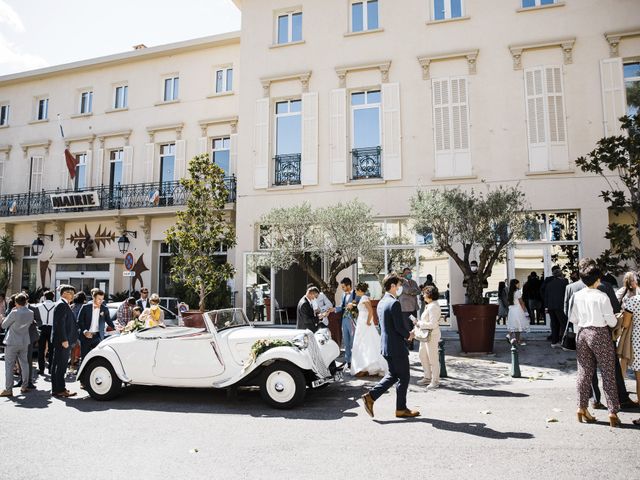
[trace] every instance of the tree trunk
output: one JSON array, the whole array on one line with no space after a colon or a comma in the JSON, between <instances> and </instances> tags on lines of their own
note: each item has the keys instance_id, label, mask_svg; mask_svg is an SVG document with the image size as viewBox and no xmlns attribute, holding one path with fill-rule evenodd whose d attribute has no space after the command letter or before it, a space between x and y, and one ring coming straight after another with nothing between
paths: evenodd
<instances>
[{"instance_id":1,"label":"tree trunk","mask_svg":"<svg viewBox=\"0 0 640 480\"><path fill-rule=\"evenodd\" d=\"M200 284L199 299L199 311L202 313L206 312L205 311L205 306L206 294L204 284Z\"/></svg>"},{"instance_id":2,"label":"tree trunk","mask_svg":"<svg viewBox=\"0 0 640 480\"><path fill-rule=\"evenodd\" d=\"M466 290L467 294L467 300L469 304L479 305L483 303L483 290L482 283L483 285L483 280L480 275L474 274L467 277L467 286Z\"/></svg>"}]
</instances>

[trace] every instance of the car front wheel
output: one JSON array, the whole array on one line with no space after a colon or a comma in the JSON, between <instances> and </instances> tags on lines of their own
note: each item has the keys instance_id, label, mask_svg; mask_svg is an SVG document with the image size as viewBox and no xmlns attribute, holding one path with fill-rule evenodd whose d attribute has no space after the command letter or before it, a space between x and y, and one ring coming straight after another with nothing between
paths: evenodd
<instances>
[{"instance_id":1,"label":"car front wheel","mask_svg":"<svg viewBox=\"0 0 640 480\"><path fill-rule=\"evenodd\" d=\"M275 408L282 409L287 409L292 408L302 403L306 393L306 382L303 372L297 367L291 364L283 362L276 362L265 369L262 375L260 387L260 392L263 399L266 403Z\"/></svg>"},{"instance_id":2,"label":"car front wheel","mask_svg":"<svg viewBox=\"0 0 640 480\"><path fill-rule=\"evenodd\" d=\"M118 396L122 388L122 383L115 373L109 361L103 358L99 358L92 361L88 366L86 372L83 376L83 385L91 397L96 400L102 401L111 400Z\"/></svg>"}]
</instances>

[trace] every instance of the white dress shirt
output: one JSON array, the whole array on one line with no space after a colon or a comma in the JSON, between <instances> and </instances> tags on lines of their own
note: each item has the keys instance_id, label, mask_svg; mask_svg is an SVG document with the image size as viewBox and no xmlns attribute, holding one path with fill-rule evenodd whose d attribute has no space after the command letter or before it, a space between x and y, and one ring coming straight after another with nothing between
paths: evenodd
<instances>
[{"instance_id":1,"label":"white dress shirt","mask_svg":"<svg viewBox=\"0 0 640 480\"><path fill-rule=\"evenodd\" d=\"M569 320L579 328L594 327L615 327L617 323L609 297L603 292L597 289L591 288L583 288L572 296L570 301L574 304L570 309L570 316Z\"/></svg>"},{"instance_id":2,"label":"white dress shirt","mask_svg":"<svg viewBox=\"0 0 640 480\"><path fill-rule=\"evenodd\" d=\"M98 307L93 306L92 317L91 325L89 331L91 333L98 333L99 331L99 317L101 309Z\"/></svg>"}]
</instances>

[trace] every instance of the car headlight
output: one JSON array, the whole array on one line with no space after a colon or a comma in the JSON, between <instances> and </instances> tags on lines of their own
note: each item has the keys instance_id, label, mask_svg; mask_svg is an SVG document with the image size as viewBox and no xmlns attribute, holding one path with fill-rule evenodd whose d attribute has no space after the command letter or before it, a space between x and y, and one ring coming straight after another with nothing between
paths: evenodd
<instances>
[{"instance_id":1,"label":"car headlight","mask_svg":"<svg viewBox=\"0 0 640 480\"><path fill-rule=\"evenodd\" d=\"M324 345L327 342L332 339L329 329L322 329L315 333L316 338L318 341L320 345Z\"/></svg>"},{"instance_id":2,"label":"car headlight","mask_svg":"<svg viewBox=\"0 0 640 480\"><path fill-rule=\"evenodd\" d=\"M308 335L303 333L295 337L292 341L293 345L297 347L298 349L302 350L308 348L309 344L309 339Z\"/></svg>"}]
</instances>

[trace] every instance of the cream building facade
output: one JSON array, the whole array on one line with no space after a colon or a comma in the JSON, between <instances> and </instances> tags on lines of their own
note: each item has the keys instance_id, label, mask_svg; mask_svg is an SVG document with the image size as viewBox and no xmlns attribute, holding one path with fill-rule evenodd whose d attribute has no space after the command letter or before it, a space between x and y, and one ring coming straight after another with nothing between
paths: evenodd
<instances>
[{"instance_id":1,"label":"cream building facade","mask_svg":"<svg viewBox=\"0 0 640 480\"><path fill-rule=\"evenodd\" d=\"M36 276L35 284L49 285L87 275L93 263L100 264L112 292L128 287L115 239L127 230L138 232L130 247L136 259L144 255L143 283L160 292L166 283L164 233L180 204L180 192L164 190L185 173L186 160L200 151L215 154L238 181L227 209L237 228L238 245L226 254L238 270L234 283L237 302L253 313L255 303L269 305L268 320L291 314L307 283L301 271L275 272L256 266L261 255L259 218L272 208L309 202L314 208L358 198L372 207L389 239L380 247L386 267L397 268L409 262L422 282L430 273L443 291L449 284L452 304L464 300L460 274L448 259L434 256L408 222L408 201L418 188L520 184L539 220L540 235L520 244L494 272L489 291L506 277L525 279L530 270L547 275L554 262L565 263L580 255L597 256L606 246L607 209L598 195L603 180L579 172L573 160L591 150L601 136L617 132L616 119L628 109L625 88L640 80L640 4L633 0L405 0L401 2L382 0L236 0L242 12L242 31L0 78L0 156L2 171L0 221L26 254L37 233L52 234L39 258L20 259L14 289ZM26 210L24 197L14 207L15 194L70 187L55 115L61 112L69 150L83 156L85 186L99 195L101 207L74 212ZM85 233L85 227L96 243L92 260L76 260L74 238ZM358 265L342 274L369 280L372 290L379 289L371 262L362 258ZM114 188L112 163L119 163L124 202ZM51 280L41 279L40 269L48 260ZM48 109L48 121L37 120ZM91 114L82 113L91 100Z\"/></svg>"}]
</instances>

